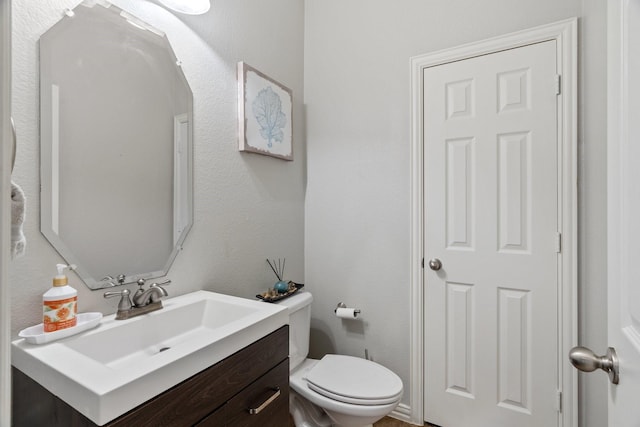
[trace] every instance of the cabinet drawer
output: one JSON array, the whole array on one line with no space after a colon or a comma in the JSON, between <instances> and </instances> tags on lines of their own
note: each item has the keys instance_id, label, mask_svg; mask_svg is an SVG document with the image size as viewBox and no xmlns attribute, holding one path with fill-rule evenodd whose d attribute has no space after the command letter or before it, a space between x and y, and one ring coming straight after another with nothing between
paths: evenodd
<instances>
[{"instance_id":1,"label":"cabinet drawer","mask_svg":"<svg viewBox=\"0 0 640 427\"><path fill-rule=\"evenodd\" d=\"M247 387L234 397L221 408L202 421L197 427L222 427L226 426L241 427L279 427L288 426L289 420L289 363L287 359Z\"/></svg>"}]
</instances>

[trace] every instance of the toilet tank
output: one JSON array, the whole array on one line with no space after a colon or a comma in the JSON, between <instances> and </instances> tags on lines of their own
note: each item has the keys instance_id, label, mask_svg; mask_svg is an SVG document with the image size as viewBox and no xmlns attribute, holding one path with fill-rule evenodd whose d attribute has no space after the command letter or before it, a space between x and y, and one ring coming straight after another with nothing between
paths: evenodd
<instances>
[{"instance_id":1,"label":"toilet tank","mask_svg":"<svg viewBox=\"0 0 640 427\"><path fill-rule=\"evenodd\" d=\"M308 292L301 291L276 303L287 307L289 314L289 342L290 372L306 359L309 349L310 323L311 303L313 299L312 294Z\"/></svg>"}]
</instances>

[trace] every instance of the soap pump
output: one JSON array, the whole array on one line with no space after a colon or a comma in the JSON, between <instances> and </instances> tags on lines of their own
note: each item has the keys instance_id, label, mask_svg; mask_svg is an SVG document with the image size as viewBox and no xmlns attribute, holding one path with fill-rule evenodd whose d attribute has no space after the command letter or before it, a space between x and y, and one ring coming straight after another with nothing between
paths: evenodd
<instances>
[{"instance_id":1,"label":"soap pump","mask_svg":"<svg viewBox=\"0 0 640 427\"><path fill-rule=\"evenodd\" d=\"M77 291L68 284L68 280L64 273L65 268L72 270L76 267L73 265L57 264L57 274L53 279L53 287L46 292L43 296L43 325L44 332L52 332L76 326L77 322Z\"/></svg>"}]
</instances>

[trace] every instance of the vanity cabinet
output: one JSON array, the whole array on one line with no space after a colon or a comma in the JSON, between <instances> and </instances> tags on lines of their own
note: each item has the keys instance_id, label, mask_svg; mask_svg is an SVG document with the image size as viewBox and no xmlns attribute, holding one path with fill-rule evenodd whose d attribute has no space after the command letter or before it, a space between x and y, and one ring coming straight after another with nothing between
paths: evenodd
<instances>
[{"instance_id":1,"label":"vanity cabinet","mask_svg":"<svg viewBox=\"0 0 640 427\"><path fill-rule=\"evenodd\" d=\"M286 427L288 423L288 393L284 391L288 386L289 371L288 360L286 360L250 385L224 405L199 423L197 427L239 426L264 427ZM284 418L280 415L284 413Z\"/></svg>"},{"instance_id":2,"label":"vanity cabinet","mask_svg":"<svg viewBox=\"0 0 640 427\"><path fill-rule=\"evenodd\" d=\"M288 324L272 333L110 422L104 425L111 427L151 426L182 427L192 426L205 427L278 427L287 426L289 422L289 395ZM51 426L70 427L94 427L94 423L17 369L13 367L12 425L16 427Z\"/></svg>"}]
</instances>

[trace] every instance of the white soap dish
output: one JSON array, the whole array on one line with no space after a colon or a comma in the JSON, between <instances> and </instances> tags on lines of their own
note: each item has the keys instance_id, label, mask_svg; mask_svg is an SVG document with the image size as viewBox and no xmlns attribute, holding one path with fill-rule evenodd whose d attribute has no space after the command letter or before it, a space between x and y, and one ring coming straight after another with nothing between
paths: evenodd
<instances>
[{"instance_id":1,"label":"white soap dish","mask_svg":"<svg viewBox=\"0 0 640 427\"><path fill-rule=\"evenodd\" d=\"M80 313L76 315L77 321L76 326L52 332L45 333L44 328L42 323L25 329L19 332L18 336L25 339L28 343L35 344L42 344L54 341L63 338L74 335L83 331L96 327L99 323L103 316L101 312L91 312L87 313Z\"/></svg>"}]
</instances>

